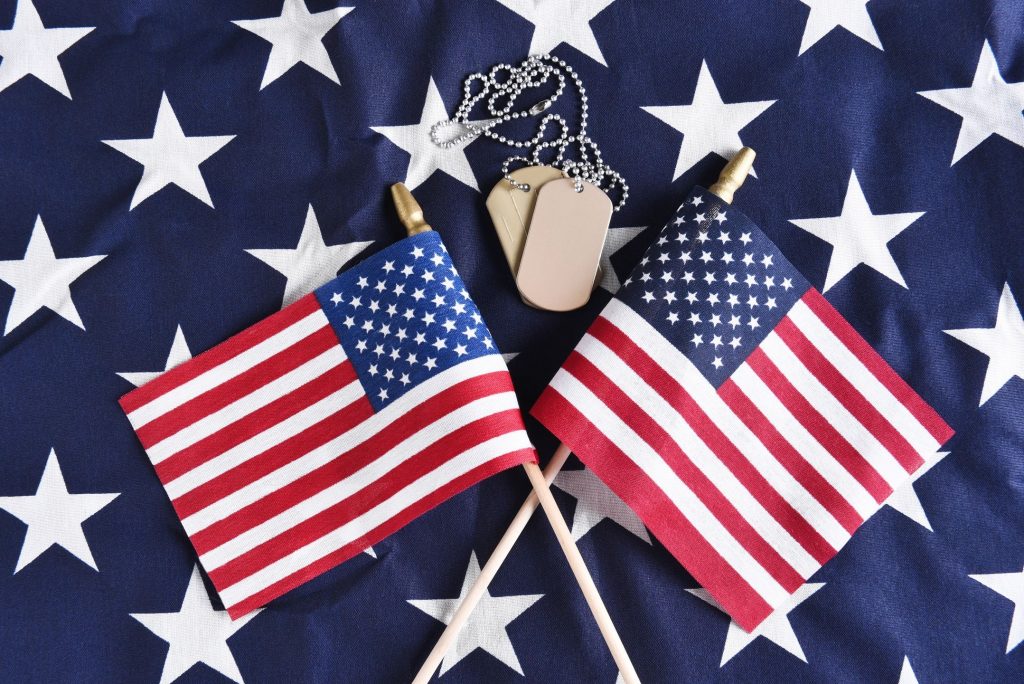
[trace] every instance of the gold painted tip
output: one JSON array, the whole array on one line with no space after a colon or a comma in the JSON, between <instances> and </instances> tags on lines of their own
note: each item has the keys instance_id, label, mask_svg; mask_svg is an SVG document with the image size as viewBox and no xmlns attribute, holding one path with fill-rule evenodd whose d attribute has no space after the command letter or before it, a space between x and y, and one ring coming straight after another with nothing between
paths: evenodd
<instances>
[{"instance_id":1,"label":"gold painted tip","mask_svg":"<svg viewBox=\"0 0 1024 684\"><path fill-rule=\"evenodd\" d=\"M409 236L432 230L431 226L425 222L423 210L404 183L399 182L391 185L391 194L398 215Z\"/></svg>"},{"instance_id":2,"label":"gold painted tip","mask_svg":"<svg viewBox=\"0 0 1024 684\"><path fill-rule=\"evenodd\" d=\"M713 193L729 204L733 201L734 194L743 184L749 173L756 155L755 151L749 147L743 147L724 167L718 179L708 190Z\"/></svg>"}]
</instances>

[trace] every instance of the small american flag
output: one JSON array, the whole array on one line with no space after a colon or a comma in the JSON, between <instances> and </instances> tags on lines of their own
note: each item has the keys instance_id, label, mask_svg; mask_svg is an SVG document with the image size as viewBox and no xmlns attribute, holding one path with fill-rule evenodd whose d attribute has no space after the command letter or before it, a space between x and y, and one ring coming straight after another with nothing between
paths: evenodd
<instances>
[{"instance_id":1,"label":"small american flag","mask_svg":"<svg viewBox=\"0 0 1024 684\"><path fill-rule=\"evenodd\" d=\"M274 315L123 397L121 402L230 616L239 617L362 551L426 511L486 477L536 457L527 435L507 368L436 232L427 232L398 242Z\"/></svg>"},{"instance_id":2,"label":"small american flag","mask_svg":"<svg viewBox=\"0 0 1024 684\"><path fill-rule=\"evenodd\" d=\"M843 546L854 532L953 432L783 256L780 251L747 217L699 187L678 211L619 292L598 317L531 411L597 473L641 518L670 551L744 629L753 630Z\"/></svg>"}]
</instances>

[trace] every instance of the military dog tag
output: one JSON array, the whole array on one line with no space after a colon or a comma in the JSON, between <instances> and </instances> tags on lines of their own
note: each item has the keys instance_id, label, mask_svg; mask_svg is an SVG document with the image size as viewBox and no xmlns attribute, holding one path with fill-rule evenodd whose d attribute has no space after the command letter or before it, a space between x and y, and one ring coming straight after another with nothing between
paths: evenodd
<instances>
[{"instance_id":1,"label":"military dog tag","mask_svg":"<svg viewBox=\"0 0 1024 684\"><path fill-rule=\"evenodd\" d=\"M576 192L573 179L562 178L545 183L539 190L516 277L517 286L525 301L537 307L553 311L567 311L579 308L586 304L592 292L613 209L611 201L602 189L583 181L583 192Z\"/></svg>"},{"instance_id":2,"label":"military dog tag","mask_svg":"<svg viewBox=\"0 0 1024 684\"><path fill-rule=\"evenodd\" d=\"M543 185L550 181L564 177L560 171L552 167L540 165L526 167L515 170L510 175L517 183L529 185L530 190L525 191L515 188L504 177L492 190L485 202L513 276L518 272L519 263L538 192Z\"/></svg>"}]
</instances>

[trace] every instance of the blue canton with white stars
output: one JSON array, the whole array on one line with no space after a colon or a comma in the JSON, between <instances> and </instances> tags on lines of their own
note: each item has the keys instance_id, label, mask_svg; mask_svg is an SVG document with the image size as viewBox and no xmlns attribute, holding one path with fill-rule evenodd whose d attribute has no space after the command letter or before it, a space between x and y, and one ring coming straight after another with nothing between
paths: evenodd
<instances>
[{"instance_id":1,"label":"blue canton with white stars","mask_svg":"<svg viewBox=\"0 0 1024 684\"><path fill-rule=\"evenodd\" d=\"M495 344L456 270L439 235L429 231L405 239L375 254L316 291L316 296L328 317L374 408L380 410L419 384L459 363L496 352Z\"/></svg>"},{"instance_id":2,"label":"blue canton with white stars","mask_svg":"<svg viewBox=\"0 0 1024 684\"><path fill-rule=\"evenodd\" d=\"M811 286L788 261L772 241L746 216L703 188L697 187L680 207L626 281L617 297L639 313L691 361L716 388L726 381Z\"/></svg>"}]
</instances>

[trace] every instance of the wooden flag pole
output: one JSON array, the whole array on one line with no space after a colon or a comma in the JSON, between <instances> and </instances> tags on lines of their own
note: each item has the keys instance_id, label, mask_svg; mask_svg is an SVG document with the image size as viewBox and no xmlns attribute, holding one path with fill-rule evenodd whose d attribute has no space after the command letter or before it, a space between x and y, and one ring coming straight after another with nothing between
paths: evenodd
<instances>
[{"instance_id":1,"label":"wooden flag pole","mask_svg":"<svg viewBox=\"0 0 1024 684\"><path fill-rule=\"evenodd\" d=\"M640 680L620 638L603 601L558 506L551 493L544 475L536 463L525 463L524 467L559 543L581 590L587 602L623 679L626 684L640 684ZM568 450L563 443L559 448Z\"/></svg>"},{"instance_id":2,"label":"wooden flag pole","mask_svg":"<svg viewBox=\"0 0 1024 684\"><path fill-rule=\"evenodd\" d=\"M526 499L483 567L478 577L467 593L414 679L412 684L427 684L474 610L526 527L540 503L537 493L533 491ZM544 480L549 486L572 452L564 445L560 445L543 471Z\"/></svg>"},{"instance_id":3,"label":"wooden flag pole","mask_svg":"<svg viewBox=\"0 0 1024 684\"><path fill-rule=\"evenodd\" d=\"M486 563L476 581L467 594L414 680L414 684L426 684L454 641L525 528L540 502L536 492L532 492L523 504ZM744 146L723 169L718 179L709 190L724 201L731 203L735 193L742 185L750 170L755 154L751 148ZM571 451L562 443L552 457L543 473L544 481L549 485L561 470Z\"/></svg>"},{"instance_id":4,"label":"wooden flag pole","mask_svg":"<svg viewBox=\"0 0 1024 684\"><path fill-rule=\"evenodd\" d=\"M641 684L638 677L593 580L550 491L545 476L536 463L523 464L534 491L532 498L542 506L592 613L626 684ZM536 508L528 498L502 541L508 540L503 555L493 554L485 567L492 567L489 575L483 571L471 591L475 595L473 602L465 601L461 624L456 624L454 618L413 682L427 682L479 600ZM410 236L433 229L426 222L421 208L403 183L395 183L390 190L398 215ZM570 453L564 445L559 449L565 451L559 462L553 458L552 479ZM518 522L519 530L514 529Z\"/></svg>"}]
</instances>

